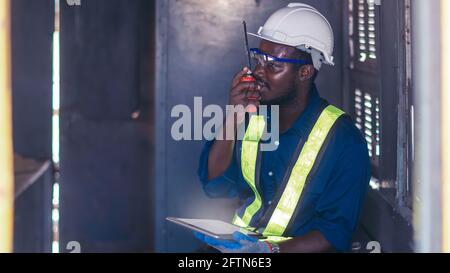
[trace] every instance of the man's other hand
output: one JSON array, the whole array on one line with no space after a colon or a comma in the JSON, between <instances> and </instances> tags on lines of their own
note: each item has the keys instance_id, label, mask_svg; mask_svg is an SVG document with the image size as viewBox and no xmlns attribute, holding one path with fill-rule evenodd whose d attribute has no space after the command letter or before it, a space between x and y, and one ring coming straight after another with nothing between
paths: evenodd
<instances>
[{"instance_id":1,"label":"man's other hand","mask_svg":"<svg viewBox=\"0 0 450 273\"><path fill-rule=\"evenodd\" d=\"M225 240L213 238L209 236L205 235L201 233L195 232L194 235L201 241L218 250L223 253L271 253L271 247L270 243L266 242L259 241L258 239L250 237L240 232L235 232L233 235L233 240Z\"/></svg>"}]
</instances>

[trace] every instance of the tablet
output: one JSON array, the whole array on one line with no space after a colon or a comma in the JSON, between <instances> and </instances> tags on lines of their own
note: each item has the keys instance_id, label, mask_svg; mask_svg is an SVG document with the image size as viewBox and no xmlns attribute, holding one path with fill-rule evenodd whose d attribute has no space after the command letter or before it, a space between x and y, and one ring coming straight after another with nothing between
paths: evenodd
<instances>
[{"instance_id":1,"label":"tablet","mask_svg":"<svg viewBox=\"0 0 450 273\"><path fill-rule=\"evenodd\" d=\"M260 239L265 237L261 234L247 230L235 225L222 221L218 220L202 219L189 219L181 218L169 217L165 219L167 220L187 228L217 239L224 239L229 240L233 239L233 232L240 232L252 237Z\"/></svg>"}]
</instances>

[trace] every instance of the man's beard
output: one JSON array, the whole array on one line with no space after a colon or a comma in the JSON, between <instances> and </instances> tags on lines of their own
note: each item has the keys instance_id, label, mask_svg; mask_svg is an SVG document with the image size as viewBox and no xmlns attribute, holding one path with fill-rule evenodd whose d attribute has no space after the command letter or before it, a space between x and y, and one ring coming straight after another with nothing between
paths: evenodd
<instances>
[{"instance_id":1,"label":"man's beard","mask_svg":"<svg viewBox=\"0 0 450 273\"><path fill-rule=\"evenodd\" d=\"M268 100L263 100L260 102L264 105L280 105L278 106L288 105L294 103L295 103L297 96L297 90L294 88L292 88L289 92L285 94L280 97Z\"/></svg>"}]
</instances>

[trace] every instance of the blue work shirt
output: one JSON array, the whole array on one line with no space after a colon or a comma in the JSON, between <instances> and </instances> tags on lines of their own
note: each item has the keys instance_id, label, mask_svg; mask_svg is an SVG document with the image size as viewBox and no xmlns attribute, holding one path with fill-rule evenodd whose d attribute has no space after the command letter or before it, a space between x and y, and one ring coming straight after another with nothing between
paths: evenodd
<instances>
[{"instance_id":1,"label":"blue work shirt","mask_svg":"<svg viewBox=\"0 0 450 273\"><path fill-rule=\"evenodd\" d=\"M335 249L342 252L349 251L353 234L357 226L360 213L370 180L370 163L366 141L349 116L339 118L330 134L328 144L322 152L323 156L316 170L314 175L305 187L295 213L285 236L294 237L302 236L314 231L319 231ZM307 107L290 129L280 135L278 149L270 152L262 152L261 161L260 184L263 207L254 218L257 223L272 203L279 187L292 160L293 155L298 145L303 145L318 118L329 102L320 97L315 86L311 93ZM212 198L232 198L239 197L242 204L250 204L254 199L254 194L242 175L240 165L242 141L237 141L235 146L233 159L227 171L221 176L212 180L208 180L208 157L210 149L215 141L210 141L205 145L200 158L198 174L204 190L207 195ZM244 210L246 206L241 206L240 211Z\"/></svg>"}]
</instances>

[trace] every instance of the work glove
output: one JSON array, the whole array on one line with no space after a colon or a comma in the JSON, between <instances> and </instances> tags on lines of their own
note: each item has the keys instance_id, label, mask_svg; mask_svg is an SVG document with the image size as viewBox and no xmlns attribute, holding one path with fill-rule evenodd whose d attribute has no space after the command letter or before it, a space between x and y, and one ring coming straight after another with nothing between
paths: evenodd
<instances>
[{"instance_id":1,"label":"work glove","mask_svg":"<svg viewBox=\"0 0 450 273\"><path fill-rule=\"evenodd\" d=\"M223 253L272 253L272 245L268 242L262 242L255 238L250 237L240 232L235 232L233 235L233 240L216 239L212 237L205 235L201 233L195 232L195 236L201 241L218 250Z\"/></svg>"}]
</instances>

